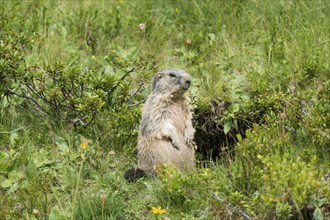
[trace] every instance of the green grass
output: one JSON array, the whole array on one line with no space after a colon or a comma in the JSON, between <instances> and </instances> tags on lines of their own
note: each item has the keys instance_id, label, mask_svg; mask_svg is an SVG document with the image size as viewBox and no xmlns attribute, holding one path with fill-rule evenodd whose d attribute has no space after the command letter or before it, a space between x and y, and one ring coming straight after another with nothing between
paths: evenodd
<instances>
[{"instance_id":1,"label":"green grass","mask_svg":"<svg viewBox=\"0 0 330 220\"><path fill-rule=\"evenodd\" d=\"M48 1L0 1L0 10L0 219L166 219L237 219L247 215L254 219L327 219L330 215L330 186L329 182L330 158L329 126L330 50L330 3L320 0L274 1ZM123 173L136 163L135 148L141 105L133 105L144 99L150 91L150 82L155 72L166 67L182 68L192 75L194 81L189 93L193 103L198 148L196 170L189 174L178 173L173 167L166 167L160 178L146 178L134 183L125 182ZM87 127L72 124L64 119L45 102L40 102L50 113L42 116L22 98L9 93L6 85L15 91L25 90L32 77L39 93L43 85L50 100L61 99L55 94L57 84L68 86L66 82L74 77L79 88L82 82L94 87L71 99L81 104L62 109L64 114L75 115L97 109L95 120ZM163 214L153 214L150 209L159 206L167 211ZM219 154L216 160L202 155L210 150ZM139 67L122 81L119 80L127 69ZM57 74L63 78L51 85L47 84L53 80L49 75ZM89 139L87 150L80 147L83 138ZM118 86L110 96L105 95L117 82ZM62 97L63 103L72 103L66 99ZM87 67L88 73L80 77ZM146 24L142 30L139 24Z\"/></svg>"}]
</instances>

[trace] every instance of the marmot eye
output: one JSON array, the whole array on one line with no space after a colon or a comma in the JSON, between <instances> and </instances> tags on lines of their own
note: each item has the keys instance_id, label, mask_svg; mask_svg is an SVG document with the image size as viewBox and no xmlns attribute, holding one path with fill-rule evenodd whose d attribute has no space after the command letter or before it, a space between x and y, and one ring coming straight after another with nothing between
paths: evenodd
<instances>
[{"instance_id":1,"label":"marmot eye","mask_svg":"<svg viewBox=\"0 0 330 220\"><path fill-rule=\"evenodd\" d=\"M169 77L175 78L177 76L173 73L168 74L171 76Z\"/></svg>"}]
</instances>

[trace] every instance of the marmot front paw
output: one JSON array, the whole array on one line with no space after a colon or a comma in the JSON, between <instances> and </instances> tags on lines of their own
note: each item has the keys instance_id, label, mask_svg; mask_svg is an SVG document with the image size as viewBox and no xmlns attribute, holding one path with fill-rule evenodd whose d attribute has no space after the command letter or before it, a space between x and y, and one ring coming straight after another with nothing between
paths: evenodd
<instances>
[{"instance_id":1,"label":"marmot front paw","mask_svg":"<svg viewBox=\"0 0 330 220\"><path fill-rule=\"evenodd\" d=\"M191 146L193 142L194 136L194 130L186 129L185 132L185 143L189 146Z\"/></svg>"},{"instance_id":2,"label":"marmot front paw","mask_svg":"<svg viewBox=\"0 0 330 220\"><path fill-rule=\"evenodd\" d=\"M181 144L178 142L172 140L172 143L173 147L177 149L178 150L182 149L181 148Z\"/></svg>"}]
</instances>

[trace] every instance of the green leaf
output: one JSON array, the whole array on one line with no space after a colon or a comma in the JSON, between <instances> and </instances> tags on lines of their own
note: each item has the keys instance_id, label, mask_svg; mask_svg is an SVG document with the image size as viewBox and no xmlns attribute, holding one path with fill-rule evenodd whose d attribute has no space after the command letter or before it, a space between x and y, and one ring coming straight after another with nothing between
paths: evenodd
<instances>
[{"instance_id":1,"label":"green leaf","mask_svg":"<svg viewBox=\"0 0 330 220\"><path fill-rule=\"evenodd\" d=\"M316 220L323 220L323 217L322 212L320 208L316 208L313 214L313 219Z\"/></svg>"},{"instance_id":2,"label":"green leaf","mask_svg":"<svg viewBox=\"0 0 330 220\"><path fill-rule=\"evenodd\" d=\"M238 103L234 103L234 104L230 106L229 111L230 109L230 112L234 113L239 112L240 107Z\"/></svg>"},{"instance_id":3,"label":"green leaf","mask_svg":"<svg viewBox=\"0 0 330 220\"><path fill-rule=\"evenodd\" d=\"M3 160L3 162L10 156L6 153L1 151L0 154L0 162L2 162Z\"/></svg>"},{"instance_id":4,"label":"green leaf","mask_svg":"<svg viewBox=\"0 0 330 220\"><path fill-rule=\"evenodd\" d=\"M70 161L73 161L78 160L76 159L80 157L80 153L78 152L73 152L69 154Z\"/></svg>"},{"instance_id":5,"label":"green leaf","mask_svg":"<svg viewBox=\"0 0 330 220\"><path fill-rule=\"evenodd\" d=\"M232 126L232 121L231 120L227 120L224 126L224 133L226 134L231 130Z\"/></svg>"},{"instance_id":6,"label":"green leaf","mask_svg":"<svg viewBox=\"0 0 330 220\"><path fill-rule=\"evenodd\" d=\"M49 165L55 162L55 159L53 157L49 156L49 154L46 150L42 149L41 149L38 156L33 158L33 161L36 168L43 167L41 166Z\"/></svg>"},{"instance_id":7,"label":"green leaf","mask_svg":"<svg viewBox=\"0 0 330 220\"><path fill-rule=\"evenodd\" d=\"M18 134L17 133L13 133L11 134L10 135L10 143L11 145L15 145L16 141L18 138Z\"/></svg>"},{"instance_id":8,"label":"green leaf","mask_svg":"<svg viewBox=\"0 0 330 220\"><path fill-rule=\"evenodd\" d=\"M1 183L1 187L3 188L7 188L10 187L14 182L15 184L15 180L11 179L6 179Z\"/></svg>"},{"instance_id":9,"label":"green leaf","mask_svg":"<svg viewBox=\"0 0 330 220\"><path fill-rule=\"evenodd\" d=\"M4 174L8 172L8 165L9 167L8 160L9 156L8 154L4 152L0 152L0 174Z\"/></svg>"},{"instance_id":10,"label":"green leaf","mask_svg":"<svg viewBox=\"0 0 330 220\"><path fill-rule=\"evenodd\" d=\"M49 220L62 220L62 219L64 220L65 219L65 215L64 217L61 213L60 215L60 210L58 206L54 206L54 208L53 206L49 215Z\"/></svg>"},{"instance_id":11,"label":"green leaf","mask_svg":"<svg viewBox=\"0 0 330 220\"><path fill-rule=\"evenodd\" d=\"M19 182L23 177L24 179L24 175L20 172L16 171L14 171L9 174L7 179L6 179L1 183L1 187L6 188L10 187L11 186L15 183Z\"/></svg>"},{"instance_id":12,"label":"green leaf","mask_svg":"<svg viewBox=\"0 0 330 220\"><path fill-rule=\"evenodd\" d=\"M329 203L330 201L327 197L323 198L318 200L319 206L322 206Z\"/></svg>"},{"instance_id":13,"label":"green leaf","mask_svg":"<svg viewBox=\"0 0 330 220\"><path fill-rule=\"evenodd\" d=\"M237 134L236 136L239 143L240 142L242 141L242 137L241 134Z\"/></svg>"},{"instance_id":14,"label":"green leaf","mask_svg":"<svg viewBox=\"0 0 330 220\"><path fill-rule=\"evenodd\" d=\"M47 165L54 163L55 160L47 158L36 158L34 161L35 165L37 168Z\"/></svg>"},{"instance_id":15,"label":"green leaf","mask_svg":"<svg viewBox=\"0 0 330 220\"><path fill-rule=\"evenodd\" d=\"M33 159L30 159L28 165L26 167L25 171L27 178L32 179L33 179L35 172L36 168L36 164L35 166Z\"/></svg>"},{"instance_id":16,"label":"green leaf","mask_svg":"<svg viewBox=\"0 0 330 220\"><path fill-rule=\"evenodd\" d=\"M70 151L68 145L64 139L62 137L56 136L55 138L55 142L58 148L64 153L68 153Z\"/></svg>"}]
</instances>

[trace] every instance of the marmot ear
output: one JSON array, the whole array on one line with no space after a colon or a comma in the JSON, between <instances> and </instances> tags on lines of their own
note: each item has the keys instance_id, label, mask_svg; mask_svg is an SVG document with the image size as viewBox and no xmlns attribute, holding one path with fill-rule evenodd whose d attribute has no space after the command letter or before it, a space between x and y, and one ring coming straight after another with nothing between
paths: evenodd
<instances>
[{"instance_id":1,"label":"marmot ear","mask_svg":"<svg viewBox=\"0 0 330 220\"><path fill-rule=\"evenodd\" d=\"M154 91L156 87L157 82L162 78L163 74L162 72L158 72L154 77L152 85L152 90Z\"/></svg>"}]
</instances>

